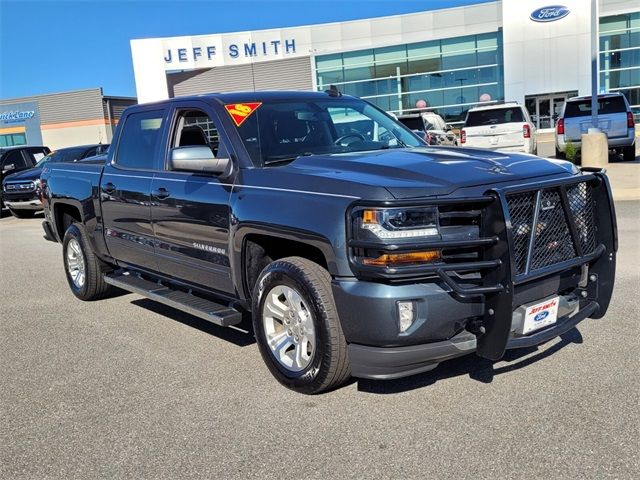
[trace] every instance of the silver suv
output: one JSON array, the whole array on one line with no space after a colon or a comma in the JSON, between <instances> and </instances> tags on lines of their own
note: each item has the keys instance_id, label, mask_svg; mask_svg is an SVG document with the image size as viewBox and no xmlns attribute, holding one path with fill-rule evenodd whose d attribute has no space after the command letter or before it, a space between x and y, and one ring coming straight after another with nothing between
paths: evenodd
<instances>
[{"instance_id":1,"label":"silver suv","mask_svg":"<svg viewBox=\"0 0 640 480\"><path fill-rule=\"evenodd\" d=\"M626 98L621 92L598 95L598 128L607 135L609 148L622 153L625 161L631 161L635 159L635 133L634 118ZM581 145L581 135L587 132L592 125L591 112L591 96L569 98L565 104L556 125L555 135L556 153L556 158L566 158L566 144L570 142L580 150Z\"/></svg>"}]
</instances>

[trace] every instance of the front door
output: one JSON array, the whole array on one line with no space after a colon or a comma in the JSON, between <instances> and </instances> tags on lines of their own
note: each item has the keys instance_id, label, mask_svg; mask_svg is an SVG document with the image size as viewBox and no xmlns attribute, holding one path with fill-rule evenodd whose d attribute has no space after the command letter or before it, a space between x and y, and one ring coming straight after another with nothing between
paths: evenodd
<instances>
[{"instance_id":1,"label":"front door","mask_svg":"<svg viewBox=\"0 0 640 480\"><path fill-rule=\"evenodd\" d=\"M176 279L222 292L233 292L229 251L230 195L232 186L220 180L218 176L197 171L173 171L167 160L162 171L158 172L153 180L151 213L156 243L157 260L161 272L169 272ZM229 156L229 143L220 135L219 120L209 105L203 102L181 102L176 104L172 113L173 130L170 134L167 152L176 147L195 146L207 146L211 148L215 156L221 158Z\"/></svg>"},{"instance_id":2,"label":"front door","mask_svg":"<svg viewBox=\"0 0 640 480\"><path fill-rule=\"evenodd\" d=\"M538 129L550 129L555 128L555 125L562 111L562 109L567 99L577 95L577 91L560 93L531 96L526 97L525 103L533 122Z\"/></svg>"},{"instance_id":3,"label":"front door","mask_svg":"<svg viewBox=\"0 0 640 480\"><path fill-rule=\"evenodd\" d=\"M165 121L165 109L150 109L134 113L126 117L115 149L105 167L101 183L101 201L105 240L110 255L120 262L150 270L157 270L157 263L155 258L154 237L151 222L151 200L150 195L154 172L159 162L160 145Z\"/></svg>"}]
</instances>

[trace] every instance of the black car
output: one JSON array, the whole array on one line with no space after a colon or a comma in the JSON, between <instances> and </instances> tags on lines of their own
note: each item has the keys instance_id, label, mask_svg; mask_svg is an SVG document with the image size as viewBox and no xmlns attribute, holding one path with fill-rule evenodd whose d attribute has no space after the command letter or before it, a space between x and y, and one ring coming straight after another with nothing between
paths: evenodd
<instances>
[{"instance_id":1,"label":"black car","mask_svg":"<svg viewBox=\"0 0 640 480\"><path fill-rule=\"evenodd\" d=\"M36 163L50 153L50 149L45 146L31 146L21 145L23 146L4 147L0 147L0 186L5 176L10 174L33 168ZM4 208L4 198L0 190L0 197L2 208Z\"/></svg>"},{"instance_id":2,"label":"black car","mask_svg":"<svg viewBox=\"0 0 640 480\"><path fill-rule=\"evenodd\" d=\"M48 148L40 146L36 148L46 148L46 154L40 158L38 162L21 171L7 175L2 183L3 187L3 202L9 209L12 215L18 218L29 218L34 216L36 212L42 210L42 203L40 197L40 176L45 165L60 162L77 162L106 152L109 146L108 144L92 144L59 149L50 153Z\"/></svg>"},{"instance_id":3,"label":"black car","mask_svg":"<svg viewBox=\"0 0 640 480\"><path fill-rule=\"evenodd\" d=\"M374 104L330 90L326 92L243 92L184 97L128 108L121 117L106 163L51 164L42 174L46 238L61 242L63 266L72 293L81 300L98 300L124 288L224 327L242 323L243 312L251 312L256 341L268 368L283 385L300 392L315 393L341 385L349 377L389 379L431 370L443 360L474 352L493 361L502 357L506 349L532 347L567 332L586 318L599 318L606 314L614 284L617 243L614 207L606 175L598 169L581 170L569 162L534 157L530 155L444 146L431 148Z\"/></svg>"}]
</instances>

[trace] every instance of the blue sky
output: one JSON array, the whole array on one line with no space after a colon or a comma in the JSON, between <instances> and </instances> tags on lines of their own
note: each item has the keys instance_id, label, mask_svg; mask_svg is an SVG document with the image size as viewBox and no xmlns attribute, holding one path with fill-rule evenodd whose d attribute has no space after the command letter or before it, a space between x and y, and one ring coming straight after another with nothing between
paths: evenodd
<instances>
[{"instance_id":1,"label":"blue sky","mask_svg":"<svg viewBox=\"0 0 640 480\"><path fill-rule=\"evenodd\" d=\"M484 0L288 0L207 0L165 1L161 0L101 1L64 1L0 0L0 98L7 98L93 87L103 87L105 94L135 96L129 39L219 33L322 23L398 14L477 3Z\"/></svg>"}]
</instances>

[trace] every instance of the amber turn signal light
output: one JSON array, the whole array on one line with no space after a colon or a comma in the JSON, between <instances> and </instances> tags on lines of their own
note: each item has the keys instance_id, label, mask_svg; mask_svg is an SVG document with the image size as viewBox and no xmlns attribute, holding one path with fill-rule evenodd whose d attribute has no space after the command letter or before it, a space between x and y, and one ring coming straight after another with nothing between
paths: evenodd
<instances>
[{"instance_id":1,"label":"amber turn signal light","mask_svg":"<svg viewBox=\"0 0 640 480\"><path fill-rule=\"evenodd\" d=\"M363 222L366 224L376 224L378 223L377 218L376 211L374 210L364 210L363 215Z\"/></svg>"},{"instance_id":2,"label":"amber turn signal light","mask_svg":"<svg viewBox=\"0 0 640 480\"><path fill-rule=\"evenodd\" d=\"M441 258L440 251L425 251L423 252L398 253L384 254L376 258L365 258L361 261L364 265L381 266L399 265L417 263L426 263L435 261Z\"/></svg>"}]
</instances>

